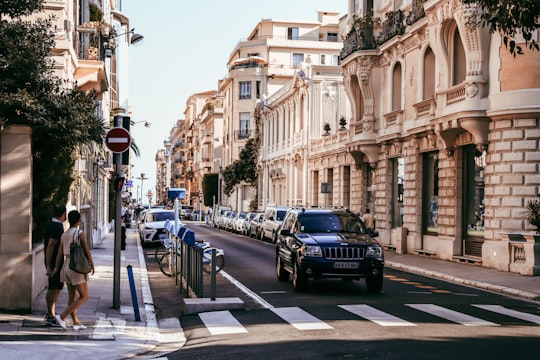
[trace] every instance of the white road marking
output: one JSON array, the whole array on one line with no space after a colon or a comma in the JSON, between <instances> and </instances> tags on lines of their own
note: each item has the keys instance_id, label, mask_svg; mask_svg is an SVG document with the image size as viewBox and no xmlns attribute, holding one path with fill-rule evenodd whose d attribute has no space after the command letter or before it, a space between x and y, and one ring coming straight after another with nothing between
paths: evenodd
<instances>
[{"instance_id":1,"label":"white road marking","mask_svg":"<svg viewBox=\"0 0 540 360\"><path fill-rule=\"evenodd\" d=\"M471 316L436 305L432 304L405 304L408 306L421 311L443 318L453 322L459 323L468 326L501 326L498 324L494 323Z\"/></svg>"},{"instance_id":2,"label":"white road marking","mask_svg":"<svg viewBox=\"0 0 540 360\"><path fill-rule=\"evenodd\" d=\"M212 335L232 334L239 333L247 333L247 331L232 315L229 311L216 311L212 312L199 313L200 318Z\"/></svg>"},{"instance_id":3,"label":"white road marking","mask_svg":"<svg viewBox=\"0 0 540 360\"><path fill-rule=\"evenodd\" d=\"M379 325L384 326L416 326L416 324L407 321L397 317L374 308L368 305L338 305L339 307L352 313L356 315L371 321Z\"/></svg>"},{"instance_id":4,"label":"white road marking","mask_svg":"<svg viewBox=\"0 0 540 360\"><path fill-rule=\"evenodd\" d=\"M282 308L273 308L269 310L273 311L277 315L283 319L288 322L294 327L299 330L312 330L333 329L333 327L324 322L310 314L298 307L284 307Z\"/></svg>"},{"instance_id":5,"label":"white road marking","mask_svg":"<svg viewBox=\"0 0 540 360\"><path fill-rule=\"evenodd\" d=\"M274 307L273 306L261 297L247 287L243 284L230 275L223 270L222 270L218 273L220 274L227 279L234 285L264 308L267 309L271 309Z\"/></svg>"},{"instance_id":6,"label":"white road marking","mask_svg":"<svg viewBox=\"0 0 540 360\"><path fill-rule=\"evenodd\" d=\"M509 309L499 305L477 305L473 304L473 306L490 311L519 319L537 324L540 324L540 316L532 314L521 312L515 310Z\"/></svg>"}]
</instances>

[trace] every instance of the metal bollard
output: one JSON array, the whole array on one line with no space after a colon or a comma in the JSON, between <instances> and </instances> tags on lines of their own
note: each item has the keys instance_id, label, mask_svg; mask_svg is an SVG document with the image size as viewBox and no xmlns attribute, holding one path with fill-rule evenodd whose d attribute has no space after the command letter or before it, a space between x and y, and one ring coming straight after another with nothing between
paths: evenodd
<instances>
[{"instance_id":1,"label":"metal bollard","mask_svg":"<svg viewBox=\"0 0 540 360\"><path fill-rule=\"evenodd\" d=\"M134 310L135 318L136 322L141 320L139 310L137 296L136 291L133 274L132 266L128 264L127 269L130 286L132 301Z\"/></svg>"},{"instance_id":2,"label":"metal bollard","mask_svg":"<svg viewBox=\"0 0 540 360\"><path fill-rule=\"evenodd\" d=\"M216 269L215 265L216 261L216 249L212 248L211 253L211 261L212 265L211 274L211 301L215 301L216 299Z\"/></svg>"}]
</instances>

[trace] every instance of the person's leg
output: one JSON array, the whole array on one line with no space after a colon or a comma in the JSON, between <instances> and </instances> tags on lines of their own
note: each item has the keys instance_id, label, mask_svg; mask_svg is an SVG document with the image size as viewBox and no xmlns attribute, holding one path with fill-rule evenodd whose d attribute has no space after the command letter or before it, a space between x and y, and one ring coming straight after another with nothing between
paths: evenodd
<instances>
[{"instance_id":1,"label":"person's leg","mask_svg":"<svg viewBox=\"0 0 540 360\"><path fill-rule=\"evenodd\" d=\"M57 313L55 312L56 308L56 303L60 293L60 289L48 289L46 294L47 310L47 316L52 317Z\"/></svg>"},{"instance_id":2,"label":"person's leg","mask_svg":"<svg viewBox=\"0 0 540 360\"><path fill-rule=\"evenodd\" d=\"M73 296L73 300L60 316L61 320L64 321L67 316L75 312L74 322L77 317L77 313L76 310L83 304L88 300L88 286L86 282L80 284L73 286L73 290L70 289L70 301ZM78 297L76 298L77 293L78 293ZM71 291L73 291L73 295L72 295ZM77 321L78 323L78 318Z\"/></svg>"},{"instance_id":3,"label":"person's leg","mask_svg":"<svg viewBox=\"0 0 540 360\"><path fill-rule=\"evenodd\" d=\"M67 326L65 322L66 317L72 312L71 308L75 302L75 297L76 293L75 286L69 283L67 283L68 291L68 306L60 315L56 315L56 318L55 316L57 322L63 329L67 330Z\"/></svg>"}]
</instances>

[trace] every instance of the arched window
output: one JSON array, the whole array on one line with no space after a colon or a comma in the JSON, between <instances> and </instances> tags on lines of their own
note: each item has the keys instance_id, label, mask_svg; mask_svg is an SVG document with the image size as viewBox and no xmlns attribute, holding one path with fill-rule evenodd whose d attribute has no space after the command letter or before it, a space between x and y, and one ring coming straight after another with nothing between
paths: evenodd
<instances>
[{"instance_id":1,"label":"arched window","mask_svg":"<svg viewBox=\"0 0 540 360\"><path fill-rule=\"evenodd\" d=\"M428 47L424 55L423 70L423 100L429 99L434 97L435 93L435 56L432 50Z\"/></svg>"},{"instance_id":2,"label":"arched window","mask_svg":"<svg viewBox=\"0 0 540 360\"><path fill-rule=\"evenodd\" d=\"M392 77L392 111L399 110L403 107L401 105L402 91L402 71L400 63L396 63L393 70Z\"/></svg>"},{"instance_id":3,"label":"arched window","mask_svg":"<svg viewBox=\"0 0 540 360\"><path fill-rule=\"evenodd\" d=\"M460 84L465 81L466 71L466 59L465 52L459 33L459 31L456 26L454 33L453 40L453 54L452 58L453 62L453 70L452 85L454 86Z\"/></svg>"}]
</instances>

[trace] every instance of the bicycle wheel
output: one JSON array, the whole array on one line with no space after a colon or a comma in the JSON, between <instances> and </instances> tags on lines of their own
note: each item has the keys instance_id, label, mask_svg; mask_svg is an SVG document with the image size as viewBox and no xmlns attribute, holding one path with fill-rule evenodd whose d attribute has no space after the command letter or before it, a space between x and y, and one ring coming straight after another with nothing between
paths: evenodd
<instances>
[{"instance_id":1,"label":"bicycle wheel","mask_svg":"<svg viewBox=\"0 0 540 360\"><path fill-rule=\"evenodd\" d=\"M160 264L159 263L160 261L162 256L168 253L168 249L161 243L156 249L154 255L156 263Z\"/></svg>"},{"instance_id":2,"label":"bicycle wheel","mask_svg":"<svg viewBox=\"0 0 540 360\"><path fill-rule=\"evenodd\" d=\"M206 249L203 255L203 271L208 274L210 274L212 270L212 254L211 249ZM216 260L214 265L215 267L215 271L218 272L224 267L224 256L222 255L216 255Z\"/></svg>"},{"instance_id":3,"label":"bicycle wheel","mask_svg":"<svg viewBox=\"0 0 540 360\"><path fill-rule=\"evenodd\" d=\"M164 254L161 258L159 263L160 269L163 274L167 276L172 277L175 270L175 266L178 265L176 274L179 274L181 270L181 259L180 254L172 251L170 253ZM176 261L173 260L176 255Z\"/></svg>"}]
</instances>

